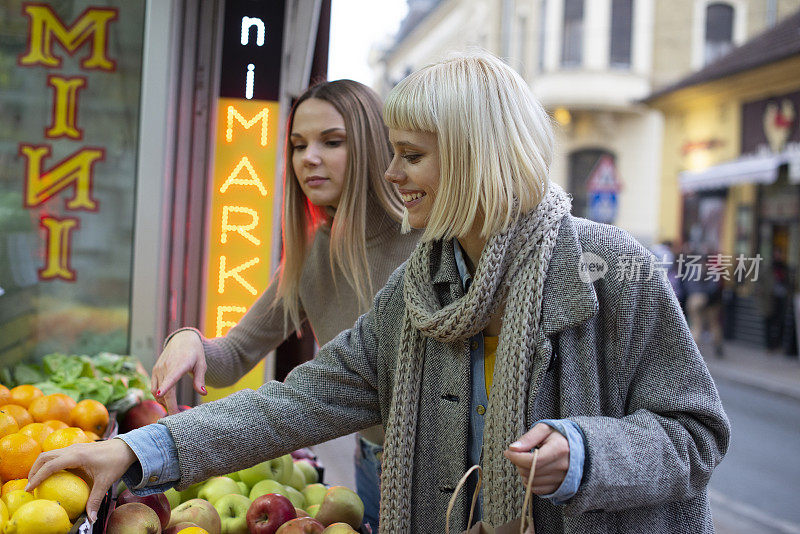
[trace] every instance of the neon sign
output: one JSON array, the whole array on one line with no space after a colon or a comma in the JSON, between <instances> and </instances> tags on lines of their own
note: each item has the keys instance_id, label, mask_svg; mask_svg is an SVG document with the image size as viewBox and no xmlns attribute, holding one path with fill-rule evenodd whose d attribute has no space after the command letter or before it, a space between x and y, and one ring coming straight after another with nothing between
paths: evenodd
<instances>
[{"instance_id":1,"label":"neon sign","mask_svg":"<svg viewBox=\"0 0 800 534\"><path fill-rule=\"evenodd\" d=\"M65 52L73 56L84 46L88 47L88 55L80 61L80 69L85 70L115 71L116 62L108 57L109 25L118 17L117 9L92 7L85 9L70 26L66 25L48 5L35 3L23 3L23 13L28 19L27 51L16 58L19 67L59 69L63 59L55 53L54 44L58 43ZM105 159L105 149L97 147L82 147L57 163L47 165L46 161L51 156L52 146L48 144L38 145L22 142L17 153L25 160L24 195L24 208L31 209L43 206L65 190L72 189L72 196L64 202L66 211L95 211L99 209L97 200L93 196L93 180L95 164ZM57 217L46 214L40 217L40 226L45 236L44 266L38 270L38 278L43 281L60 280L74 282L78 277L71 265L71 252L72 232L81 228L78 217ZM44 130L45 139L83 140L83 130L78 127L78 106L80 91L88 86L86 78L78 76L69 77L53 74L47 77L47 84L53 88L53 104L50 123Z\"/></svg>"}]
</instances>

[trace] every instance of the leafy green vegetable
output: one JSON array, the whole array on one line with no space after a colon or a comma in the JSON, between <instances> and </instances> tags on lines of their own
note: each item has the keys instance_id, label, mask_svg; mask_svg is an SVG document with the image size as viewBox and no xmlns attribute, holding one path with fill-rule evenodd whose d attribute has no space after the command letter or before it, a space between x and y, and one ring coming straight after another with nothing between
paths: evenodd
<instances>
[{"instance_id":1,"label":"leafy green vegetable","mask_svg":"<svg viewBox=\"0 0 800 534\"><path fill-rule=\"evenodd\" d=\"M10 387L21 384L33 384L45 394L64 393L76 400L93 399L107 405L127 405L131 398L152 398L149 392L149 378L134 357L104 352L93 356L54 353L44 356L41 364L19 363L11 370L3 369L3 379Z\"/></svg>"}]
</instances>

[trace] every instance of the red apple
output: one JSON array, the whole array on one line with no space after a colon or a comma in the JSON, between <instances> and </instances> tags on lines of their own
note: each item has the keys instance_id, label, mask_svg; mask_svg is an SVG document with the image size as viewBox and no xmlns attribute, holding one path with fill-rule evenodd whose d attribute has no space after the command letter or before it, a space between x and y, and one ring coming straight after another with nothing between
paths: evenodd
<instances>
[{"instance_id":1,"label":"red apple","mask_svg":"<svg viewBox=\"0 0 800 534\"><path fill-rule=\"evenodd\" d=\"M143 400L142 402L128 410L124 415L120 425L121 432L128 432L134 429L156 422L167 415L167 413L163 406L153 400Z\"/></svg>"},{"instance_id":2,"label":"red apple","mask_svg":"<svg viewBox=\"0 0 800 534\"><path fill-rule=\"evenodd\" d=\"M300 517L286 522L278 528L276 534L321 534L325 528L320 522L310 517Z\"/></svg>"},{"instance_id":3,"label":"red apple","mask_svg":"<svg viewBox=\"0 0 800 534\"><path fill-rule=\"evenodd\" d=\"M282 495L274 493L269 493L261 496L255 499L250 506L247 513L247 524L251 534L274 534L283 523L296 518L296 514L295 509L290 500Z\"/></svg>"},{"instance_id":4,"label":"red apple","mask_svg":"<svg viewBox=\"0 0 800 534\"><path fill-rule=\"evenodd\" d=\"M116 507L110 515L107 523L105 532L108 534L159 534L161 531L160 521L155 511L148 506L142 503L129 503Z\"/></svg>"},{"instance_id":5,"label":"red apple","mask_svg":"<svg viewBox=\"0 0 800 534\"><path fill-rule=\"evenodd\" d=\"M169 523L170 519L171 509L168 499L163 493L154 494L145 496L140 496L133 493L127 488L117 497L117 506L123 505L132 502L138 502L147 505L155 511L159 518L161 524L161 528L165 529Z\"/></svg>"}]
</instances>

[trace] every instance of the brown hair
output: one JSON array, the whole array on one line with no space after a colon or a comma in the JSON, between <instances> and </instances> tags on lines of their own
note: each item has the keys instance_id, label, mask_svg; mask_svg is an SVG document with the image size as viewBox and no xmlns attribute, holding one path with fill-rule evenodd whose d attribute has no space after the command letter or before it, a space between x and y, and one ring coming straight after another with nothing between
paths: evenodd
<instances>
[{"instance_id":1,"label":"brown hair","mask_svg":"<svg viewBox=\"0 0 800 534\"><path fill-rule=\"evenodd\" d=\"M383 178L391 159L388 131L381 117L382 103L377 94L367 86L351 79L320 83L309 88L297 99L289 115L285 156L284 191L282 215L282 257L278 271L279 281L275 304L282 303L286 320L290 319L295 329L300 327L299 283L305 259L317 228L321 224L331 225L330 253L331 269L336 280L337 268L357 295L359 308L365 312L375 291L367 263L365 234L367 213L370 198L393 218L400 222L402 215L402 203L395 186ZM347 162L342 193L336 212L312 204L300 189L292 164L292 144L287 140L292 130L295 113L300 104L311 98L322 100L331 104L343 116L346 133Z\"/></svg>"}]
</instances>

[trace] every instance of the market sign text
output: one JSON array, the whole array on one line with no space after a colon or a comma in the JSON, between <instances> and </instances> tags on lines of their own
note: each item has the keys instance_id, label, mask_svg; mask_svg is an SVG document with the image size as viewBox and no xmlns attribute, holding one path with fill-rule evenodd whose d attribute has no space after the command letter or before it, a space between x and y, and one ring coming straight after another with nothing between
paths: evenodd
<instances>
[{"instance_id":1,"label":"market sign text","mask_svg":"<svg viewBox=\"0 0 800 534\"><path fill-rule=\"evenodd\" d=\"M48 5L36 3L23 3L23 13L28 19L27 51L16 58L19 67L57 69L62 68L62 58L56 54L55 43L65 52L74 56L81 48L88 48L88 55L80 61L80 69L114 72L117 63L108 57L109 26L119 13L113 8L90 7L83 11L71 25L66 25ZM56 163L51 162L52 145L21 142L18 153L25 159L24 208L31 209L42 206L59 194L71 188L71 196L65 200L65 209L70 212L95 211L99 209L98 201L93 197L93 179L95 164L105 158L105 148L83 146ZM48 75L47 84L52 89L53 101L50 124L44 128L44 137L48 139L64 139L77 142L83 140L83 132L78 125L79 95L88 85L85 77L60 74ZM72 232L80 228L80 219L76 216L58 217L45 213L39 218L45 237L44 267L38 270L39 280L56 280L75 281L77 276L70 262Z\"/></svg>"}]
</instances>

